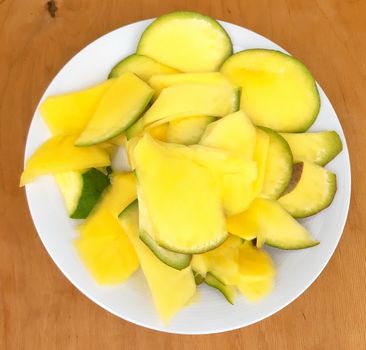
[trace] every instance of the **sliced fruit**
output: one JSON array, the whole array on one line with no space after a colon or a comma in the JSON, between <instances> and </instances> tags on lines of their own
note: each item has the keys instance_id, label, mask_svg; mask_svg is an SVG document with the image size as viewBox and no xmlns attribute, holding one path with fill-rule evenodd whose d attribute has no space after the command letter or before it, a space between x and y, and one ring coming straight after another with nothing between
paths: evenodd
<instances>
[{"instance_id":1,"label":"sliced fruit","mask_svg":"<svg viewBox=\"0 0 366 350\"><path fill-rule=\"evenodd\" d=\"M222 117L237 110L239 102L239 90L229 85L215 84L187 84L175 85L164 89L148 111L143 116L145 126L158 123L161 124L172 120L201 115Z\"/></svg>"},{"instance_id":2,"label":"sliced fruit","mask_svg":"<svg viewBox=\"0 0 366 350\"><path fill-rule=\"evenodd\" d=\"M120 214L120 222L122 227L131 241L137 253L142 270L148 283L158 312L161 318L166 322L187 304L196 293L196 286L192 270L188 267L180 271L171 267L160 261L144 243L140 240L139 235L138 207L135 201Z\"/></svg>"},{"instance_id":3,"label":"sliced fruit","mask_svg":"<svg viewBox=\"0 0 366 350\"><path fill-rule=\"evenodd\" d=\"M97 283L106 285L117 284L123 282L129 278L132 273L136 271L139 265L137 257L133 247L119 223L118 218L113 215L107 210L98 211L98 215L93 216L83 231L82 236L74 241L75 247L81 259L97 282Z\"/></svg>"},{"instance_id":4,"label":"sliced fruit","mask_svg":"<svg viewBox=\"0 0 366 350\"><path fill-rule=\"evenodd\" d=\"M304 227L300 224L284 209L276 201L257 198L252 203L248 210L237 215L227 218L227 228L229 232L238 236L244 239L258 235L262 236L266 244L281 249L299 249L311 247L319 244Z\"/></svg>"},{"instance_id":5,"label":"sliced fruit","mask_svg":"<svg viewBox=\"0 0 366 350\"><path fill-rule=\"evenodd\" d=\"M292 166L293 160L291 151L289 146L285 139L279 133L267 128L262 128L269 136L269 145L266 163L262 188L260 195L262 198L273 199L277 199L289 184L292 174Z\"/></svg>"},{"instance_id":6,"label":"sliced fruit","mask_svg":"<svg viewBox=\"0 0 366 350\"><path fill-rule=\"evenodd\" d=\"M320 108L320 100L316 84L310 72L300 61L288 55L278 51L262 49L252 49L239 52L228 58L221 67L221 72L235 84L242 87L241 109L245 111L252 120L255 125L267 127L277 131L286 132L302 132L307 130L315 120Z\"/></svg>"},{"instance_id":7,"label":"sliced fruit","mask_svg":"<svg viewBox=\"0 0 366 350\"><path fill-rule=\"evenodd\" d=\"M49 139L38 148L26 162L25 168L21 176L20 182L20 186L25 185L35 180L37 177L45 175L61 173L91 168L104 167L110 165L111 161L107 151L97 146L93 146L85 148L75 147L74 145L76 137L74 136L56 136Z\"/></svg>"},{"instance_id":8,"label":"sliced fruit","mask_svg":"<svg viewBox=\"0 0 366 350\"><path fill-rule=\"evenodd\" d=\"M287 141L292 151L294 164L304 161L308 161L323 166L325 165L337 156L342 150L342 143L338 134L334 131L323 131L325 132L300 133L296 134L290 133L283 133L281 134Z\"/></svg>"},{"instance_id":9,"label":"sliced fruit","mask_svg":"<svg viewBox=\"0 0 366 350\"><path fill-rule=\"evenodd\" d=\"M221 292L230 304L234 304L234 302L236 295L236 291L234 286L226 285L215 276L211 273L207 273L206 277L205 278L205 283Z\"/></svg>"},{"instance_id":10,"label":"sliced fruit","mask_svg":"<svg viewBox=\"0 0 366 350\"><path fill-rule=\"evenodd\" d=\"M141 136L144 130L144 119L141 117L136 121L129 127L124 131L124 133L126 136L127 140L129 140L137 136Z\"/></svg>"},{"instance_id":11,"label":"sliced fruit","mask_svg":"<svg viewBox=\"0 0 366 350\"><path fill-rule=\"evenodd\" d=\"M82 132L96 110L99 103L102 97L115 81L111 80L80 91L59 95L51 96L47 97L40 107L40 112L43 118L53 135L76 135Z\"/></svg>"},{"instance_id":12,"label":"sliced fruit","mask_svg":"<svg viewBox=\"0 0 366 350\"><path fill-rule=\"evenodd\" d=\"M149 234L144 231L140 230L140 239L147 245L157 258L166 264L178 270L181 270L189 266L192 256L190 255L173 252L161 247L153 240Z\"/></svg>"},{"instance_id":13,"label":"sliced fruit","mask_svg":"<svg viewBox=\"0 0 366 350\"><path fill-rule=\"evenodd\" d=\"M199 273L195 271L192 271L193 273L196 285L199 285L203 283L205 278Z\"/></svg>"},{"instance_id":14,"label":"sliced fruit","mask_svg":"<svg viewBox=\"0 0 366 350\"><path fill-rule=\"evenodd\" d=\"M166 75L156 75L151 77L149 81L149 85L155 90L155 96L159 95L163 89L174 85L192 83L217 84L224 84L232 86L231 82L223 75L218 72L210 72L208 73L185 73Z\"/></svg>"},{"instance_id":15,"label":"sliced fruit","mask_svg":"<svg viewBox=\"0 0 366 350\"><path fill-rule=\"evenodd\" d=\"M290 184L284 195L278 199L279 203L294 217L299 218L310 216L315 214L329 206L332 202L337 190L337 183L335 174L315 164L308 162L294 164L294 175Z\"/></svg>"},{"instance_id":16,"label":"sliced fruit","mask_svg":"<svg viewBox=\"0 0 366 350\"><path fill-rule=\"evenodd\" d=\"M171 143L175 143L187 145L197 144L200 140L203 133L207 126L208 125L215 120L215 117L199 116L193 116L195 117L184 118L170 121L166 137L166 141Z\"/></svg>"},{"instance_id":17,"label":"sliced fruit","mask_svg":"<svg viewBox=\"0 0 366 350\"><path fill-rule=\"evenodd\" d=\"M109 78L115 78L121 76L123 73L128 72L134 73L136 75L141 79L147 82L151 76L159 74L171 74L178 73L177 70L160 63L147 56L133 54L126 57L116 64L112 69L108 77Z\"/></svg>"},{"instance_id":18,"label":"sliced fruit","mask_svg":"<svg viewBox=\"0 0 366 350\"><path fill-rule=\"evenodd\" d=\"M163 124L161 124L154 127L148 129L149 134L155 139L158 140L162 141L166 141L168 133L169 124L167 123Z\"/></svg>"},{"instance_id":19,"label":"sliced fruit","mask_svg":"<svg viewBox=\"0 0 366 350\"><path fill-rule=\"evenodd\" d=\"M202 145L224 149L235 152L242 155L248 159L252 159L256 140L256 130L249 119L242 110L226 116L210 124L206 129L200 141Z\"/></svg>"},{"instance_id":20,"label":"sliced fruit","mask_svg":"<svg viewBox=\"0 0 366 350\"><path fill-rule=\"evenodd\" d=\"M86 146L102 142L112 138L123 132L127 128L140 116L149 102L153 94L153 90L144 82L133 74L133 73L122 73L120 77L115 79L114 83L103 96L95 112L82 133L76 142L76 146Z\"/></svg>"},{"instance_id":21,"label":"sliced fruit","mask_svg":"<svg viewBox=\"0 0 366 350\"><path fill-rule=\"evenodd\" d=\"M212 250L202 254L198 254L193 256L191 264L193 270L198 272L200 275L205 276L209 272L213 273L216 276L226 285L232 285L236 283L238 272L238 268L239 248L243 242L238 236L229 235L225 242L218 247Z\"/></svg>"},{"instance_id":22,"label":"sliced fruit","mask_svg":"<svg viewBox=\"0 0 366 350\"><path fill-rule=\"evenodd\" d=\"M217 70L223 61L232 54L232 44L228 35L218 22L212 18L195 12L185 11L178 11L161 16L148 26L143 33L139 42L137 49L137 54L145 55L154 59L159 62L175 68L183 72L204 72Z\"/></svg>"},{"instance_id":23,"label":"sliced fruit","mask_svg":"<svg viewBox=\"0 0 366 350\"><path fill-rule=\"evenodd\" d=\"M202 252L214 248L223 242L227 236L224 215L221 205L221 199L220 186L209 170L199 165L191 159L183 152L164 146L165 144L153 140L150 135L145 134L133 149L133 161L138 181L139 194L138 199L145 204L152 223L153 230L146 230L158 244L170 250L186 254ZM179 208L175 207L173 203L179 203ZM146 229L141 225L142 230Z\"/></svg>"},{"instance_id":24,"label":"sliced fruit","mask_svg":"<svg viewBox=\"0 0 366 350\"><path fill-rule=\"evenodd\" d=\"M74 219L83 219L87 217L100 198L101 195L104 190L110 183L109 176L94 168L84 171L73 171L64 173L56 174L55 178L65 202L66 208L70 217Z\"/></svg>"},{"instance_id":25,"label":"sliced fruit","mask_svg":"<svg viewBox=\"0 0 366 350\"><path fill-rule=\"evenodd\" d=\"M254 181L253 186L253 196L256 197L260 194L263 188L265 174L268 154L269 149L270 139L269 135L261 129L257 128L256 133L256 141L254 149L253 159L257 162L257 177Z\"/></svg>"},{"instance_id":26,"label":"sliced fruit","mask_svg":"<svg viewBox=\"0 0 366 350\"><path fill-rule=\"evenodd\" d=\"M272 292L274 285L274 277L268 277L257 281L249 281L239 282L236 286L242 295L249 301L253 302L258 301L266 296Z\"/></svg>"}]
</instances>

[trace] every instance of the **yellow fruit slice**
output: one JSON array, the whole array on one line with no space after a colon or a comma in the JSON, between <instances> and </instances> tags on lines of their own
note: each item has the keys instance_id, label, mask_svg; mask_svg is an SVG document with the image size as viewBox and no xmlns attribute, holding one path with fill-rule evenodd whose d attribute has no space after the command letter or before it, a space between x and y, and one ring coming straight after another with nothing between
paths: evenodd
<instances>
[{"instance_id":1,"label":"yellow fruit slice","mask_svg":"<svg viewBox=\"0 0 366 350\"><path fill-rule=\"evenodd\" d=\"M239 102L239 90L229 85L217 84L198 84L191 83L171 86L163 90L151 107L145 114L143 118L145 126L161 124L172 120L200 115L222 117L237 110Z\"/></svg>"},{"instance_id":2,"label":"yellow fruit slice","mask_svg":"<svg viewBox=\"0 0 366 350\"><path fill-rule=\"evenodd\" d=\"M148 85L132 73L126 72L116 79L111 87L103 96L96 110L85 129L77 140L75 145L82 146L86 146L102 142L112 138L123 132L127 128L137 119L144 110L152 97L153 91Z\"/></svg>"},{"instance_id":3,"label":"yellow fruit slice","mask_svg":"<svg viewBox=\"0 0 366 350\"><path fill-rule=\"evenodd\" d=\"M134 73L136 75L141 79L147 82L151 76L159 74L171 74L178 73L177 70L162 64L146 56L134 54L132 54L119 62L113 67L108 77L109 78L115 78L121 76L123 73L128 72Z\"/></svg>"},{"instance_id":4,"label":"yellow fruit slice","mask_svg":"<svg viewBox=\"0 0 366 350\"><path fill-rule=\"evenodd\" d=\"M142 227L157 243L167 249L182 253L194 253L206 251L219 245L227 236L224 215L221 203L220 186L209 170L193 161L183 152L164 146L165 144L153 140L149 135L145 134L134 148L133 155L133 161L138 181L138 199L144 202L150 217L153 229ZM173 203L179 203L178 207Z\"/></svg>"},{"instance_id":5,"label":"yellow fruit slice","mask_svg":"<svg viewBox=\"0 0 366 350\"><path fill-rule=\"evenodd\" d=\"M25 169L21 176L20 187L33 181L38 177L44 175L62 173L70 171L80 170L95 167L95 168L108 166L111 162L107 151L97 146L82 148L74 146L76 136L55 136L44 143L38 148L26 162Z\"/></svg>"},{"instance_id":6,"label":"yellow fruit slice","mask_svg":"<svg viewBox=\"0 0 366 350\"><path fill-rule=\"evenodd\" d=\"M196 287L192 271L190 267L180 270L175 269L167 265L158 259L148 247L140 240L139 235L138 208L137 203L133 203L120 215L120 221L122 226L132 243L138 256L141 267L149 286L158 312L163 321L167 322L179 311L188 304L196 292Z\"/></svg>"},{"instance_id":7,"label":"yellow fruit slice","mask_svg":"<svg viewBox=\"0 0 366 350\"><path fill-rule=\"evenodd\" d=\"M40 107L40 112L43 118L53 135L77 135L82 132L96 110L99 103L102 97L115 81L109 80L95 86L80 91L59 95L51 96L47 97Z\"/></svg>"},{"instance_id":8,"label":"yellow fruit slice","mask_svg":"<svg viewBox=\"0 0 366 350\"><path fill-rule=\"evenodd\" d=\"M142 35L137 48L137 53L148 56L160 62L183 72L200 72L215 71L227 57L232 54L232 44L228 35L218 22L212 18L195 12L185 11L177 11L161 16L148 26Z\"/></svg>"},{"instance_id":9,"label":"yellow fruit slice","mask_svg":"<svg viewBox=\"0 0 366 350\"><path fill-rule=\"evenodd\" d=\"M268 277L257 281L251 281L239 282L236 286L240 292L248 301L253 302L258 301L266 296L271 293L274 287L274 280L272 277Z\"/></svg>"},{"instance_id":10,"label":"yellow fruit slice","mask_svg":"<svg viewBox=\"0 0 366 350\"><path fill-rule=\"evenodd\" d=\"M131 243L121 227L117 217L106 210L100 210L97 215L94 215L83 228L81 233L81 237L74 241L75 247L81 259L85 264L87 268L95 279L97 283L105 285L110 285L122 283L130 277L132 273L136 271L139 265L137 256Z\"/></svg>"},{"instance_id":11,"label":"yellow fruit slice","mask_svg":"<svg viewBox=\"0 0 366 350\"><path fill-rule=\"evenodd\" d=\"M239 52L228 58L219 70L233 83L242 87L241 107L252 120L255 125L267 127L276 131L287 132L302 132L307 130L315 120L320 108L320 100L315 81L308 70L301 62L290 56L278 51L262 49L252 49Z\"/></svg>"},{"instance_id":12,"label":"yellow fruit slice","mask_svg":"<svg viewBox=\"0 0 366 350\"><path fill-rule=\"evenodd\" d=\"M161 124L155 127L153 127L149 129L148 130L149 133L154 139L162 141L166 141L166 140L168 136L168 131L169 127L168 123L164 123L166 124Z\"/></svg>"},{"instance_id":13,"label":"yellow fruit slice","mask_svg":"<svg viewBox=\"0 0 366 350\"><path fill-rule=\"evenodd\" d=\"M254 149L254 153L253 157L257 164L257 177L254 181L253 186L253 198L257 197L261 192L263 188L265 174L268 155L270 140L269 135L262 130L257 128L256 135L256 141Z\"/></svg>"}]
</instances>

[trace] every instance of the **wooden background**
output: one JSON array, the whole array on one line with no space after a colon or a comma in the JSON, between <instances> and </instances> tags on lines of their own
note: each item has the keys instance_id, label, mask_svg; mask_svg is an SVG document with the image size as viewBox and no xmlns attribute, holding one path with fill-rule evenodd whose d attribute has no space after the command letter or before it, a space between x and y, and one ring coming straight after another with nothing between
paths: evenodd
<instances>
[{"instance_id":1,"label":"wooden background","mask_svg":"<svg viewBox=\"0 0 366 350\"><path fill-rule=\"evenodd\" d=\"M57 10L54 18L47 9L46 0L0 0L0 260L0 349L198 349L366 349L365 327L366 323L366 229L366 160L366 97L366 1L362 0L247 0L186 0L124 0L108 1L94 0L56 1ZM36 105L46 87L57 72L70 58L87 44L101 35L126 24L177 9L192 9L246 27L270 38L299 58L310 68L335 107L346 135L351 154L353 179L352 202L347 225L339 246L325 270L313 285L296 301L277 314L259 323L237 331L207 336L184 336L164 334L144 329L113 316L96 305L76 290L60 272L47 254L37 235L28 211L24 193L18 186L27 131Z\"/></svg>"}]
</instances>

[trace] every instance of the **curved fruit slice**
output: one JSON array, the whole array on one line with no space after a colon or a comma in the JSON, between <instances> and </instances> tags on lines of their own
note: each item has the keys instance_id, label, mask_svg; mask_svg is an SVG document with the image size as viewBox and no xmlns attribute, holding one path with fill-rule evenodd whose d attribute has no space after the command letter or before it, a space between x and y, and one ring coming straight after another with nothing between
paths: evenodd
<instances>
[{"instance_id":1,"label":"curved fruit slice","mask_svg":"<svg viewBox=\"0 0 366 350\"><path fill-rule=\"evenodd\" d=\"M302 132L307 130L315 120L320 108L320 100L316 84L310 72L300 61L290 56L278 51L262 49L252 49L239 52L228 58L221 68L221 72L235 84L242 87L241 107L248 115L255 125L268 127L277 131L286 132Z\"/></svg>"},{"instance_id":2,"label":"curved fruit slice","mask_svg":"<svg viewBox=\"0 0 366 350\"><path fill-rule=\"evenodd\" d=\"M127 139L128 140L132 139L132 138L137 136L141 136L144 130L144 121L143 117L141 117L136 121L124 131L124 133Z\"/></svg>"},{"instance_id":3,"label":"curved fruit slice","mask_svg":"<svg viewBox=\"0 0 366 350\"><path fill-rule=\"evenodd\" d=\"M76 219L85 219L98 201L103 191L110 183L109 176L94 168L93 168L83 172L74 171L54 175L65 202L66 208L71 218Z\"/></svg>"},{"instance_id":4,"label":"curved fruit slice","mask_svg":"<svg viewBox=\"0 0 366 350\"><path fill-rule=\"evenodd\" d=\"M256 130L250 120L243 111L238 111L216 121L210 124L206 129L200 141L200 144L211 147L221 148L227 150L235 152L249 159L252 159L256 140Z\"/></svg>"},{"instance_id":5,"label":"curved fruit slice","mask_svg":"<svg viewBox=\"0 0 366 350\"><path fill-rule=\"evenodd\" d=\"M223 242L227 236L224 214L222 209L220 187L215 178L208 169L201 166L188 157L185 153L165 146L153 140L150 135L145 134L133 149L133 161L138 181L138 198L145 204L152 223L153 230L146 230L158 244L170 250L187 254L206 251L214 248ZM179 203L177 208L173 203Z\"/></svg>"},{"instance_id":6,"label":"curved fruit slice","mask_svg":"<svg viewBox=\"0 0 366 350\"><path fill-rule=\"evenodd\" d=\"M192 256L190 255L173 252L161 247L153 240L149 234L144 231L140 230L140 234L139 235L141 240L147 245L157 258L161 260L162 262L175 269L181 270L189 266Z\"/></svg>"},{"instance_id":7,"label":"curved fruit slice","mask_svg":"<svg viewBox=\"0 0 366 350\"><path fill-rule=\"evenodd\" d=\"M97 146L93 146L85 148L75 147L74 145L76 137L74 136L56 136L49 139L38 148L26 162L25 168L21 176L20 182L20 186L30 183L40 176L79 170L96 167L94 168L109 166L111 161L107 151Z\"/></svg>"},{"instance_id":8,"label":"curved fruit slice","mask_svg":"<svg viewBox=\"0 0 366 350\"><path fill-rule=\"evenodd\" d=\"M162 319L166 322L187 304L196 293L196 286L192 271L190 266L180 271L170 267L158 259L146 245L140 240L139 235L138 207L135 201L120 214L120 223L133 245L138 256L141 267L149 286L157 309Z\"/></svg>"},{"instance_id":9,"label":"curved fruit slice","mask_svg":"<svg viewBox=\"0 0 366 350\"><path fill-rule=\"evenodd\" d=\"M175 85L164 89L148 111L143 116L145 126L158 123L161 124L172 120L200 115L222 117L237 110L239 106L239 90L229 85L203 84L189 84Z\"/></svg>"},{"instance_id":10,"label":"curved fruit slice","mask_svg":"<svg viewBox=\"0 0 366 350\"><path fill-rule=\"evenodd\" d=\"M290 133L283 133L281 134L288 143L292 151L294 163L298 163L304 161L308 161L323 166L325 165L337 156L342 150L342 143L338 134L334 131L323 131L325 132L301 133L296 134Z\"/></svg>"},{"instance_id":11,"label":"curved fruit slice","mask_svg":"<svg viewBox=\"0 0 366 350\"><path fill-rule=\"evenodd\" d=\"M215 276L212 273L208 272L205 278L205 283L221 292L230 304L234 304L235 299L236 295L236 291L234 286L226 285Z\"/></svg>"},{"instance_id":12,"label":"curved fruit slice","mask_svg":"<svg viewBox=\"0 0 366 350\"><path fill-rule=\"evenodd\" d=\"M263 298L270 294L274 287L274 277L269 277L256 281L251 281L239 282L236 286L240 292L248 301L253 302L258 301Z\"/></svg>"},{"instance_id":13,"label":"curved fruit slice","mask_svg":"<svg viewBox=\"0 0 366 350\"><path fill-rule=\"evenodd\" d=\"M170 74L179 73L176 69L169 67L158 62L149 57L141 55L133 54L126 57L116 64L112 69L108 77L109 78L115 78L121 76L123 73L128 72L134 73L136 75L141 79L147 82L153 75L162 74Z\"/></svg>"},{"instance_id":14,"label":"curved fruit slice","mask_svg":"<svg viewBox=\"0 0 366 350\"><path fill-rule=\"evenodd\" d=\"M47 97L40 107L40 112L49 129L50 129L53 135L72 135L80 134L84 129L87 124L96 110L101 98L112 85L115 81L111 80L80 91L59 95L51 96Z\"/></svg>"},{"instance_id":15,"label":"curved fruit slice","mask_svg":"<svg viewBox=\"0 0 366 350\"><path fill-rule=\"evenodd\" d=\"M208 125L215 120L215 117L199 116L192 117L175 120L172 120L169 124L167 132L166 141L170 143L175 143L187 145L197 144L200 140L203 133L207 126Z\"/></svg>"},{"instance_id":16,"label":"curved fruit slice","mask_svg":"<svg viewBox=\"0 0 366 350\"><path fill-rule=\"evenodd\" d=\"M142 35L137 48L137 54L145 55L171 67L173 67L183 72L200 72L215 71L227 57L232 54L232 44L228 35L218 22L212 18L195 12L183 11L178 11L161 16L148 26Z\"/></svg>"},{"instance_id":17,"label":"curved fruit slice","mask_svg":"<svg viewBox=\"0 0 366 350\"><path fill-rule=\"evenodd\" d=\"M282 197L278 199L279 203L294 217L299 218L310 216L315 214L329 206L332 202L337 189L336 175L317 165L309 162L294 164L294 175L290 185L286 192Z\"/></svg>"},{"instance_id":18,"label":"curved fruit slice","mask_svg":"<svg viewBox=\"0 0 366 350\"><path fill-rule=\"evenodd\" d=\"M107 91L102 98L95 112L82 133L76 142L76 146L86 146L99 143L115 137L122 132L135 121L144 110L152 97L153 91L147 84L133 74L128 72L122 74Z\"/></svg>"},{"instance_id":19,"label":"curved fruit slice","mask_svg":"<svg viewBox=\"0 0 366 350\"><path fill-rule=\"evenodd\" d=\"M289 146L284 138L276 132L267 128L262 128L269 136L269 145L266 163L262 188L260 195L262 198L273 199L278 198L288 185L291 179L292 173L292 166L293 160L291 151Z\"/></svg>"},{"instance_id":20,"label":"curved fruit slice","mask_svg":"<svg viewBox=\"0 0 366 350\"><path fill-rule=\"evenodd\" d=\"M119 223L118 218L108 211L104 210L97 213L99 214L94 216L89 221L87 229L83 231L83 235L74 241L75 247L80 257L92 275L99 284L109 285L122 283L130 277L132 273L136 271L139 265L136 253L132 245Z\"/></svg>"},{"instance_id":21,"label":"curved fruit slice","mask_svg":"<svg viewBox=\"0 0 366 350\"><path fill-rule=\"evenodd\" d=\"M155 90L155 95L158 96L163 89L174 85L192 83L215 84L224 84L232 86L231 82L222 74L218 72L209 72L207 73L185 73L166 75L156 75L151 77L149 81L149 85Z\"/></svg>"},{"instance_id":22,"label":"curved fruit slice","mask_svg":"<svg viewBox=\"0 0 366 350\"><path fill-rule=\"evenodd\" d=\"M299 249L311 247L319 244L306 229L287 213L276 201L257 198L246 211L237 215L227 218L227 227L229 232L245 239L249 236L257 235L262 236L266 244L281 249Z\"/></svg>"}]
</instances>

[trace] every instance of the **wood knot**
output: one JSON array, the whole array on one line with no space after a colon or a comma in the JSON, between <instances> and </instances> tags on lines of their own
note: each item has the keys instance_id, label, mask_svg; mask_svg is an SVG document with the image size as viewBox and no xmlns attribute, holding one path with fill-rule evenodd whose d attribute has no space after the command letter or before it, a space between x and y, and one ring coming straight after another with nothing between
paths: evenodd
<instances>
[{"instance_id":1,"label":"wood knot","mask_svg":"<svg viewBox=\"0 0 366 350\"><path fill-rule=\"evenodd\" d=\"M55 0L49 0L51 1L47 1L47 10L52 18L55 18L56 14L57 9L58 10Z\"/></svg>"}]
</instances>

